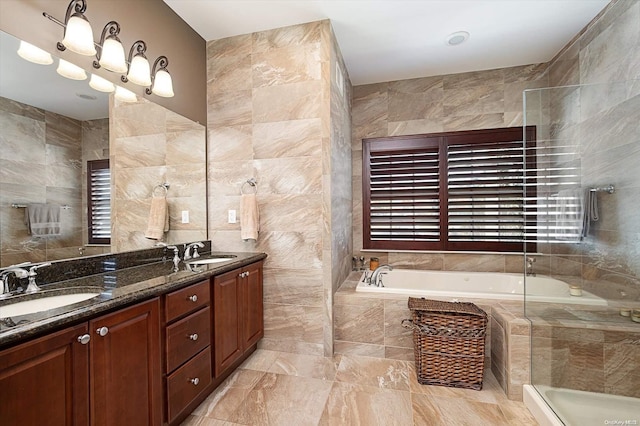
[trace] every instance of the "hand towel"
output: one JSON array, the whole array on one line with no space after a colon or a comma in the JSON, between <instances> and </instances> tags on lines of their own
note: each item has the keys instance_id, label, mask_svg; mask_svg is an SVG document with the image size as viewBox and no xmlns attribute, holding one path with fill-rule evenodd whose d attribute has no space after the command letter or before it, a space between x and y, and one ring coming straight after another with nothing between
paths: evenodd
<instances>
[{"instance_id":1,"label":"hand towel","mask_svg":"<svg viewBox=\"0 0 640 426\"><path fill-rule=\"evenodd\" d=\"M597 192L588 188L585 190L584 197L584 211L583 222L582 237L586 237L590 231L591 222L595 222L599 220L598 205Z\"/></svg>"},{"instance_id":2,"label":"hand towel","mask_svg":"<svg viewBox=\"0 0 640 426\"><path fill-rule=\"evenodd\" d=\"M557 196L556 229L557 239L579 242L583 234L584 216L583 191L579 189L569 189L559 191Z\"/></svg>"},{"instance_id":3,"label":"hand towel","mask_svg":"<svg viewBox=\"0 0 640 426\"><path fill-rule=\"evenodd\" d=\"M28 232L33 236L47 237L60 236L61 234L60 212L61 208L59 204L43 203L31 203L33 204L28 204L25 210L25 223L27 226Z\"/></svg>"},{"instance_id":4,"label":"hand towel","mask_svg":"<svg viewBox=\"0 0 640 426\"><path fill-rule=\"evenodd\" d=\"M165 196L161 196L159 197L153 197L151 201L151 206L149 216L148 226L145 235L146 238L156 240L162 240L165 232L169 231L169 219L168 204Z\"/></svg>"},{"instance_id":5,"label":"hand towel","mask_svg":"<svg viewBox=\"0 0 640 426\"><path fill-rule=\"evenodd\" d=\"M242 194L241 199L240 214L241 238L245 241L252 239L257 241L259 229L259 211L255 192L248 194Z\"/></svg>"}]
</instances>

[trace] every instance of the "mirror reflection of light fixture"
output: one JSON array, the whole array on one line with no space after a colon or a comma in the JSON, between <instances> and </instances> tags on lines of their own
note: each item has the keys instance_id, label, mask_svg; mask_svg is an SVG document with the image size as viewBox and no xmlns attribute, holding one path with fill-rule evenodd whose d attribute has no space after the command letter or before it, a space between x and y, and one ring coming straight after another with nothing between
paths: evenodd
<instances>
[{"instance_id":1,"label":"mirror reflection of light fixture","mask_svg":"<svg viewBox=\"0 0 640 426\"><path fill-rule=\"evenodd\" d=\"M89 86L98 91L107 93L115 91L115 85L109 81L93 73L89 82Z\"/></svg>"},{"instance_id":2,"label":"mirror reflection of light fixture","mask_svg":"<svg viewBox=\"0 0 640 426\"><path fill-rule=\"evenodd\" d=\"M117 100L125 102L137 102L137 96L132 92L131 91L120 86L116 86L115 93L114 95Z\"/></svg>"},{"instance_id":3,"label":"mirror reflection of light fixture","mask_svg":"<svg viewBox=\"0 0 640 426\"><path fill-rule=\"evenodd\" d=\"M108 70L119 73L124 73L127 71L127 67L124 48L117 36L120 31L120 25L115 21L111 21L106 24L102 32L96 55L97 59L93 64L94 68L98 68L103 67ZM109 34L107 37L107 31Z\"/></svg>"},{"instance_id":4,"label":"mirror reflection of light fixture","mask_svg":"<svg viewBox=\"0 0 640 426\"><path fill-rule=\"evenodd\" d=\"M60 75L67 78L74 80L85 80L87 77L86 72L81 68L69 62L59 58L59 65L56 71Z\"/></svg>"},{"instance_id":5,"label":"mirror reflection of light fixture","mask_svg":"<svg viewBox=\"0 0 640 426\"><path fill-rule=\"evenodd\" d=\"M174 93L172 83L172 79L167 69L168 64L168 60L166 56L160 56L155 60L151 75L151 80L152 82L151 87L144 90L148 94L154 94L163 97L173 97Z\"/></svg>"},{"instance_id":6,"label":"mirror reflection of light fixture","mask_svg":"<svg viewBox=\"0 0 640 426\"><path fill-rule=\"evenodd\" d=\"M35 64L48 65L53 63L53 59L51 55L47 52L31 44L24 41L20 41L19 50L18 48L17 54L24 59Z\"/></svg>"},{"instance_id":7,"label":"mirror reflection of light fixture","mask_svg":"<svg viewBox=\"0 0 640 426\"><path fill-rule=\"evenodd\" d=\"M138 40L131 47L128 58L129 66L128 72L126 76L122 76L121 80L124 82L130 81L135 84L142 86L151 86L150 65L144 53L146 52L146 44L143 40ZM134 51L136 52L134 56Z\"/></svg>"},{"instance_id":8,"label":"mirror reflection of light fixture","mask_svg":"<svg viewBox=\"0 0 640 426\"><path fill-rule=\"evenodd\" d=\"M93 34L90 23L84 15L87 6L85 0L72 0L67 9L64 23L65 27L63 41L58 43L58 49L63 51L67 48L72 51L81 55L92 56L96 54L96 50L94 46Z\"/></svg>"}]
</instances>

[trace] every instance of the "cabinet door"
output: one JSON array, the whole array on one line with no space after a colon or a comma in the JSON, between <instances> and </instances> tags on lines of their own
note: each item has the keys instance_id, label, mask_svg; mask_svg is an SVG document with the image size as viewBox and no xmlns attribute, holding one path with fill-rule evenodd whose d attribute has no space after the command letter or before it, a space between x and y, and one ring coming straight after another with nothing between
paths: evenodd
<instances>
[{"instance_id":1,"label":"cabinet door","mask_svg":"<svg viewBox=\"0 0 640 426\"><path fill-rule=\"evenodd\" d=\"M240 271L239 269L214 277L213 282L214 328L214 354L215 376L217 377L243 354L243 344L241 314L242 310L242 297Z\"/></svg>"},{"instance_id":2,"label":"cabinet door","mask_svg":"<svg viewBox=\"0 0 640 426\"><path fill-rule=\"evenodd\" d=\"M126 308L90 321L89 326L91 337L90 360L91 406L91 424L96 425L160 425L162 420L162 394L159 323L159 301L156 299Z\"/></svg>"},{"instance_id":3,"label":"cabinet door","mask_svg":"<svg viewBox=\"0 0 640 426\"><path fill-rule=\"evenodd\" d=\"M88 333L86 324L77 325L0 352L0 423L4 426L17 426L47 424L64 425L88 425L89 404L88 399L89 382L88 369L88 345L79 342L77 338Z\"/></svg>"},{"instance_id":4,"label":"cabinet door","mask_svg":"<svg viewBox=\"0 0 640 426\"><path fill-rule=\"evenodd\" d=\"M256 343L263 337L264 333L263 300L263 285L262 262L258 262L244 268L243 291L244 306L243 307L243 345L245 350Z\"/></svg>"}]
</instances>

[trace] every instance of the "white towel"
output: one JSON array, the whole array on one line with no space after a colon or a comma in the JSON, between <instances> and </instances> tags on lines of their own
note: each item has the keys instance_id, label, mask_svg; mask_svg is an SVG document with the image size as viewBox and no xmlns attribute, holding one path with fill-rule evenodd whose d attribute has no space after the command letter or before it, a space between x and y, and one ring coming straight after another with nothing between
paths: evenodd
<instances>
[{"instance_id":1,"label":"white towel","mask_svg":"<svg viewBox=\"0 0 640 426\"><path fill-rule=\"evenodd\" d=\"M558 192L557 199L557 210L556 215L557 237L558 239L576 242L580 240L583 235L584 217L583 190L579 189L566 189Z\"/></svg>"},{"instance_id":2,"label":"white towel","mask_svg":"<svg viewBox=\"0 0 640 426\"><path fill-rule=\"evenodd\" d=\"M145 235L146 238L156 240L162 240L165 232L169 231L169 219L168 204L165 196L159 197L152 197L148 225Z\"/></svg>"},{"instance_id":3,"label":"white towel","mask_svg":"<svg viewBox=\"0 0 640 426\"><path fill-rule=\"evenodd\" d=\"M60 212L61 208L59 204L41 203L31 203L33 204L28 204L25 210L25 223L30 234L33 236L45 237L60 236L61 234Z\"/></svg>"},{"instance_id":4,"label":"white towel","mask_svg":"<svg viewBox=\"0 0 640 426\"><path fill-rule=\"evenodd\" d=\"M259 230L259 212L258 205L255 193L241 194L240 220L241 230L241 238L245 241L252 239L257 241Z\"/></svg>"}]
</instances>

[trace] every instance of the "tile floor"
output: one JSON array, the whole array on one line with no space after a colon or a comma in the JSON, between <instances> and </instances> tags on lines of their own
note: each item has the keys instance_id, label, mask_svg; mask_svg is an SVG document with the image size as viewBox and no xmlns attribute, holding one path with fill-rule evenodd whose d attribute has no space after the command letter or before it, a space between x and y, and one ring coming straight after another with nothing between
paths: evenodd
<instances>
[{"instance_id":1,"label":"tile floor","mask_svg":"<svg viewBox=\"0 0 640 426\"><path fill-rule=\"evenodd\" d=\"M367 425L472 425L477 426L538 425L522 403L508 400L490 370L485 374L483 391L419 385L413 362L348 355L329 358L264 350L258 350L222 384L186 419L182 426L289 425Z\"/></svg>"}]
</instances>

